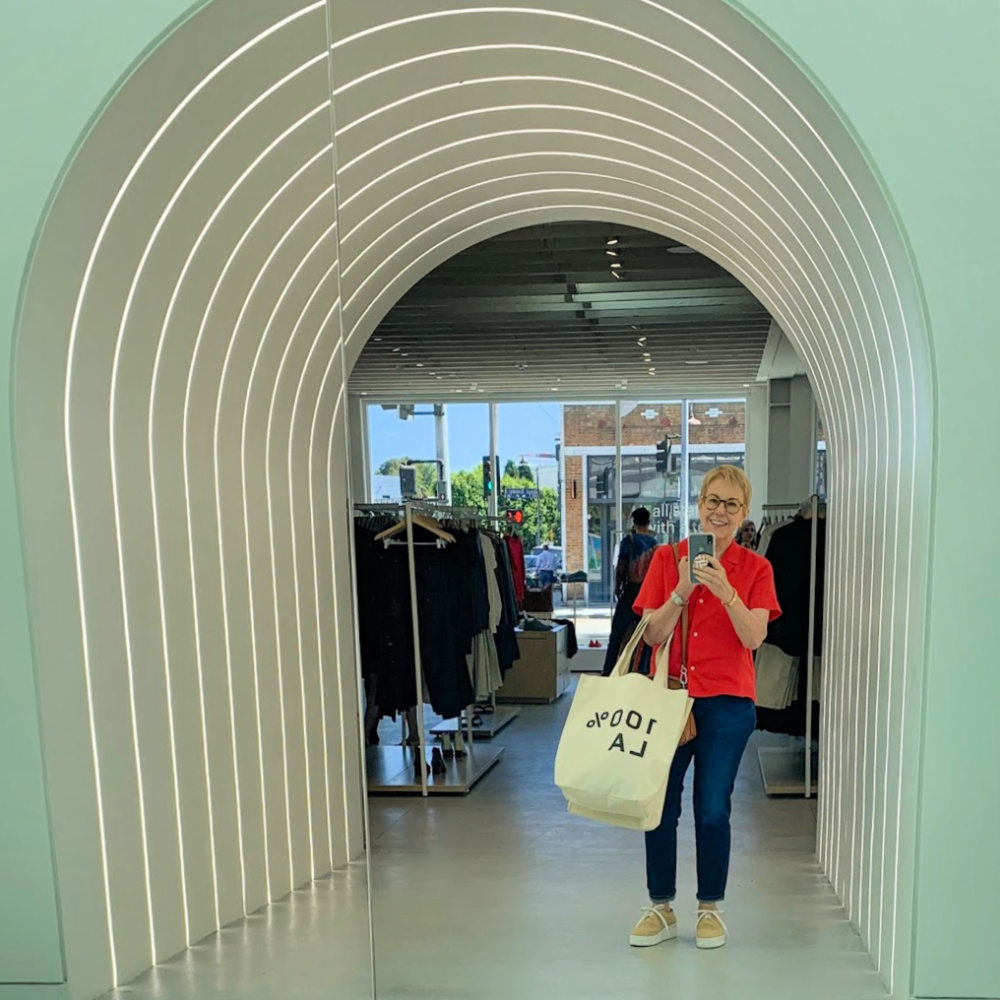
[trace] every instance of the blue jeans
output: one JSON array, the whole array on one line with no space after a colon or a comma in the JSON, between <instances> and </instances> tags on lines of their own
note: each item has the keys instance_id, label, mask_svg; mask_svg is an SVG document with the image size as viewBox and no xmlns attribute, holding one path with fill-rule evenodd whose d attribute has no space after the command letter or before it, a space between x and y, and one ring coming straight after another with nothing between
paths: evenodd
<instances>
[{"instance_id":1,"label":"blue jeans","mask_svg":"<svg viewBox=\"0 0 1000 1000\"><path fill-rule=\"evenodd\" d=\"M554 585L555 575L554 571L544 570L539 571L539 578L542 588Z\"/></svg>"},{"instance_id":2,"label":"blue jeans","mask_svg":"<svg viewBox=\"0 0 1000 1000\"><path fill-rule=\"evenodd\" d=\"M731 842L730 822L732 793L741 758L757 723L753 700L731 696L695 699L693 710L697 729L697 737L676 750L671 769L662 822L656 830L646 833L647 882L650 898L654 905L673 901L676 897L677 847L677 829L681 811L685 775L692 760L695 764L693 798L697 856L697 899L702 902L719 902L724 899L728 876Z\"/></svg>"}]
</instances>

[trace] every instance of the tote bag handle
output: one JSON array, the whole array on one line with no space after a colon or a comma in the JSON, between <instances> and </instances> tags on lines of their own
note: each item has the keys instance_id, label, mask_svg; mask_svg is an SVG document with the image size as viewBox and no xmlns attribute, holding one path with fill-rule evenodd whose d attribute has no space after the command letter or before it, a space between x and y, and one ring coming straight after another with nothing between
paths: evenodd
<instances>
[{"instance_id":1,"label":"tote bag handle","mask_svg":"<svg viewBox=\"0 0 1000 1000\"><path fill-rule=\"evenodd\" d=\"M644 615L635 629L629 641L620 654L615 667L610 676L615 677L622 677L629 673L634 654L643 638L649 622L649 617ZM656 658L656 671L655 678L664 688L668 687L669 677L669 671L667 665L667 653L670 643L669 639L662 645L653 651Z\"/></svg>"}]
</instances>

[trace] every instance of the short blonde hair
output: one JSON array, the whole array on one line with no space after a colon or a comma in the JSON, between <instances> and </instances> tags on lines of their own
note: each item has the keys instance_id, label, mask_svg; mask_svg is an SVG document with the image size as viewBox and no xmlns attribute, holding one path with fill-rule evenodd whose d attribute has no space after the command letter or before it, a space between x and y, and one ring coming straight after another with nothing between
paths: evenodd
<instances>
[{"instance_id":1,"label":"short blonde hair","mask_svg":"<svg viewBox=\"0 0 1000 1000\"><path fill-rule=\"evenodd\" d=\"M706 474L702 482L701 499L705 499L712 484L720 480L743 493L746 509L749 510L752 498L752 485L744 470L736 466L726 464L715 467Z\"/></svg>"}]
</instances>

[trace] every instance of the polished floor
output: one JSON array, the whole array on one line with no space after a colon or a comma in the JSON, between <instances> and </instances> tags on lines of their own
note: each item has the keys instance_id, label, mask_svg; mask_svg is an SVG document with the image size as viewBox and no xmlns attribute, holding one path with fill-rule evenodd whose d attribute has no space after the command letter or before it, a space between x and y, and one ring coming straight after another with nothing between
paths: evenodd
<instances>
[{"instance_id":1,"label":"polished floor","mask_svg":"<svg viewBox=\"0 0 1000 1000\"><path fill-rule=\"evenodd\" d=\"M689 807L681 826L681 939L646 950L629 949L626 936L644 901L642 837L569 817L551 779L554 749L570 698L552 706L523 707L520 717L495 740L507 748L503 761L466 798L376 798L371 800L377 1000L605 1000L610 997L652 1000L667 997L755 1000L866 1000L886 997L880 979L813 858L815 807L802 799L769 800L764 796L753 747L746 756L736 796L733 867L727 913L732 943L718 952L698 952L692 943L694 872ZM217 935L110 995L115 1000L276 1000L282 998L369 1000L372 995L365 870L360 866L333 875ZM399 736L399 726L386 725L385 736Z\"/></svg>"},{"instance_id":2,"label":"polished floor","mask_svg":"<svg viewBox=\"0 0 1000 1000\"><path fill-rule=\"evenodd\" d=\"M882 983L814 859L815 805L800 799L768 799L764 796L754 748L747 752L736 796L734 850L727 914L732 944L718 952L700 952L693 946L694 852L689 803L681 823L681 938L644 951L628 948L628 932L645 900L642 836L570 817L551 778L555 745L570 698L554 706L530 707L495 740L507 748L503 762L465 799L375 799L371 802L378 1000L413 998L504 1000L517 997L580 1000L670 997L755 1000L859 1000L886 996Z\"/></svg>"}]
</instances>

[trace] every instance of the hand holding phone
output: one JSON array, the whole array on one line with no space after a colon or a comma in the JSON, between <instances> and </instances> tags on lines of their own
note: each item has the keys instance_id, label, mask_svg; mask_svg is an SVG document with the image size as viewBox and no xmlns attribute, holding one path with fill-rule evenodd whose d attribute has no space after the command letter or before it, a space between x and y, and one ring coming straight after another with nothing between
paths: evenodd
<instances>
[{"instance_id":1,"label":"hand holding phone","mask_svg":"<svg viewBox=\"0 0 1000 1000\"><path fill-rule=\"evenodd\" d=\"M708 558L714 558L714 535L709 533L692 533L689 538L689 557L688 562L690 583L697 586L700 582L695 575L695 570L704 567Z\"/></svg>"}]
</instances>

